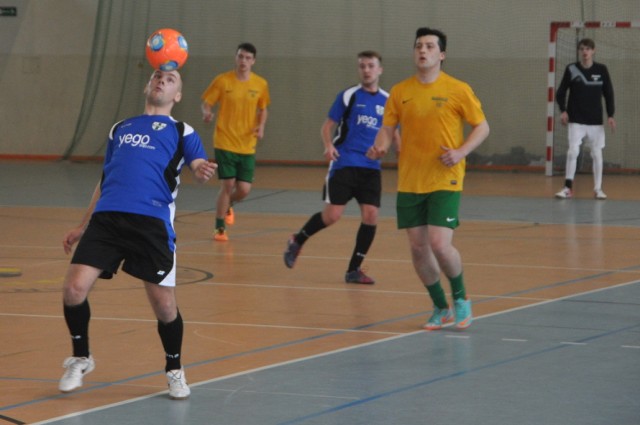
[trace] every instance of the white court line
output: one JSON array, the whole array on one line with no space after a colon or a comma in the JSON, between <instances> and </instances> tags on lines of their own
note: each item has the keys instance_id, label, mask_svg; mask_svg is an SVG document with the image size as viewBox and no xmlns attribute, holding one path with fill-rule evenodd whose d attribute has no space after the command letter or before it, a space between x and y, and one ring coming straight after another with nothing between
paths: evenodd
<instances>
[{"instance_id":1,"label":"white court line","mask_svg":"<svg viewBox=\"0 0 640 425\"><path fill-rule=\"evenodd\" d=\"M410 336L426 333L423 329L417 331L356 345L283 362L222 376L190 385L191 388L258 372L270 369L293 364L361 348L377 344L383 343ZM519 307L475 317L474 320L479 320L521 310L522 310L574 297L586 295L631 285L640 282L637 280L636 280L608 287L596 289L534 304ZM133 403L137 401L148 399L160 395L168 393L168 389L157 393L146 396L107 405L39 422L31 425L41 425L46 424L60 420L70 418L97 411L104 410L117 406Z\"/></svg>"},{"instance_id":2,"label":"white court line","mask_svg":"<svg viewBox=\"0 0 640 425\"><path fill-rule=\"evenodd\" d=\"M540 270L558 270L600 272L605 272L629 274L639 274L640 270L591 268L575 267L549 266L526 264L481 263L477 263L465 262L465 266L469 266L510 269L514 268ZM60 250L60 246L24 245L6 245L0 244L0 248L42 249L51 249ZM180 251L180 255L186 256L186 255L214 257L226 257L229 253L215 253L205 250L198 252L186 252ZM378 259L367 256L367 261L371 263L390 263L411 264L411 260L407 259ZM276 257L281 257L283 254L237 253L232 254L237 257L247 257L252 258L261 257L265 258ZM300 258L328 261L344 261L344 257L332 256L313 256L301 255ZM38 266L63 262L67 263L69 259L61 259L59 260L52 260L36 265ZM183 243L177 247L190 245ZM206 242L211 242L207 238Z\"/></svg>"},{"instance_id":3,"label":"white court line","mask_svg":"<svg viewBox=\"0 0 640 425\"><path fill-rule=\"evenodd\" d=\"M538 270L568 270L572 271L609 272L639 274L640 269L635 270L617 269L592 268L576 267L550 266L527 264L480 263L464 262L464 266L469 266L499 268L508 268L506 269L518 268ZM372 263L390 263L411 264L411 259L388 259L367 257L367 262ZM299 258L303 258L315 260L332 261L344 261L344 257L332 256L324 256L300 255ZM256 258L254 257L275 258L281 258L283 254L263 254L241 253L233 253L234 256ZM229 254L222 252L218 253L213 253L209 251L203 251L201 252L181 252L180 255L198 255L224 257Z\"/></svg>"}]
</instances>

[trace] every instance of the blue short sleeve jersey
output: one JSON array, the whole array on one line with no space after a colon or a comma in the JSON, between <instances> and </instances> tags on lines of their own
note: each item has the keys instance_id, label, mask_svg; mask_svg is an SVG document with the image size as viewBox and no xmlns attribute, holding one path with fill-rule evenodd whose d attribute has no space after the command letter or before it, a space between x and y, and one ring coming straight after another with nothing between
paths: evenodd
<instances>
[{"instance_id":1,"label":"blue short sleeve jersey","mask_svg":"<svg viewBox=\"0 0 640 425\"><path fill-rule=\"evenodd\" d=\"M356 85L339 93L334 102L328 114L329 118L338 124L333 142L340 155L337 160L332 161L331 166L332 170L348 167L361 167L377 169L381 169L379 160L372 160L366 157L367 150L373 145L376 136L382 124L385 103L389 95L386 91L379 89L375 94L364 90L361 85Z\"/></svg>"},{"instance_id":2,"label":"blue short sleeve jersey","mask_svg":"<svg viewBox=\"0 0 640 425\"><path fill-rule=\"evenodd\" d=\"M140 214L155 217L172 224L175 214L175 200L177 196L180 179L179 175L184 164L190 164L194 159L207 158L200 137L191 126L184 124L183 138L179 137L176 121L171 116L155 115L142 115L118 122L111 128L106 152L101 183L101 195L96 205L95 212L104 211L114 211Z\"/></svg>"}]
</instances>

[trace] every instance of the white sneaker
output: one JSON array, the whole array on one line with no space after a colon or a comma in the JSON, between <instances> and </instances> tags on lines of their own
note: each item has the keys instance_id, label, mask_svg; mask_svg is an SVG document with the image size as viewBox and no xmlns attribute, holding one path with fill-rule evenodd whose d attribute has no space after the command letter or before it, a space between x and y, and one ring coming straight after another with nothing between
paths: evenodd
<instances>
[{"instance_id":1,"label":"white sneaker","mask_svg":"<svg viewBox=\"0 0 640 425\"><path fill-rule=\"evenodd\" d=\"M90 357L69 357L63 362L63 366L66 370L59 382L59 390L62 392L70 392L82 386L83 384L83 377L95 369L95 363L93 357L89 356Z\"/></svg>"},{"instance_id":2,"label":"white sneaker","mask_svg":"<svg viewBox=\"0 0 640 425\"><path fill-rule=\"evenodd\" d=\"M562 190L555 194L555 197L561 199L567 199L572 198L572 191L570 188L566 187L565 186Z\"/></svg>"},{"instance_id":3,"label":"white sneaker","mask_svg":"<svg viewBox=\"0 0 640 425\"><path fill-rule=\"evenodd\" d=\"M178 370L171 370L166 373L169 389L169 395L171 399L178 400L183 400L189 397L191 392L188 386L183 368Z\"/></svg>"},{"instance_id":4,"label":"white sneaker","mask_svg":"<svg viewBox=\"0 0 640 425\"><path fill-rule=\"evenodd\" d=\"M603 200L607 199L607 195L600 189L596 190L594 192L595 199L602 200Z\"/></svg>"}]
</instances>

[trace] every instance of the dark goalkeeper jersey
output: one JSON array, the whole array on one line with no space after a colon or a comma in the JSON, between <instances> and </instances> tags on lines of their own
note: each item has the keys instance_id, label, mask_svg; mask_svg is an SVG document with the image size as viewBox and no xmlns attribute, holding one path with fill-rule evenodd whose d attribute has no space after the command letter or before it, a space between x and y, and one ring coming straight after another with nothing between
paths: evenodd
<instances>
[{"instance_id":1,"label":"dark goalkeeper jersey","mask_svg":"<svg viewBox=\"0 0 640 425\"><path fill-rule=\"evenodd\" d=\"M567 66L560 84L556 93L556 100L562 112L567 111L569 118L569 122L590 125L603 125L603 119L602 96L605 100L607 116L613 118L615 110L613 86L606 66L600 63L594 62L590 68L583 68L579 61ZM566 99L567 91L569 91L568 103Z\"/></svg>"},{"instance_id":2,"label":"dark goalkeeper jersey","mask_svg":"<svg viewBox=\"0 0 640 425\"><path fill-rule=\"evenodd\" d=\"M175 119L162 115L142 115L124 120L114 125L110 132L103 170L101 185L101 195L94 212L113 211L140 214L158 218L172 224L175 213L175 200L177 196L180 179L179 175L183 165L188 165L194 160L200 158L206 159L206 155L199 136L190 125L184 124L183 140L181 145Z\"/></svg>"}]
</instances>

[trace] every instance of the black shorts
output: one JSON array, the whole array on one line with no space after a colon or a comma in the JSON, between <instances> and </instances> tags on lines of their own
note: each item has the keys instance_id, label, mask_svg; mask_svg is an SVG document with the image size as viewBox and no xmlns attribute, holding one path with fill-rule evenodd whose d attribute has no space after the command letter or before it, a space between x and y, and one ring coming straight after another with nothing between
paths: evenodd
<instances>
[{"instance_id":1,"label":"black shorts","mask_svg":"<svg viewBox=\"0 0 640 425\"><path fill-rule=\"evenodd\" d=\"M123 271L139 279L164 286L175 286L175 235L173 229L163 220L145 215L117 212L99 212L93 214L85 232L80 240L70 263L88 265L102 270L101 278L110 279L117 271L121 263Z\"/></svg>"},{"instance_id":2,"label":"black shorts","mask_svg":"<svg viewBox=\"0 0 640 425\"><path fill-rule=\"evenodd\" d=\"M359 204L367 204L379 207L381 199L381 174L380 170L361 167L346 167L334 171L325 184L323 190L323 200L333 205L345 205L354 197Z\"/></svg>"}]
</instances>

